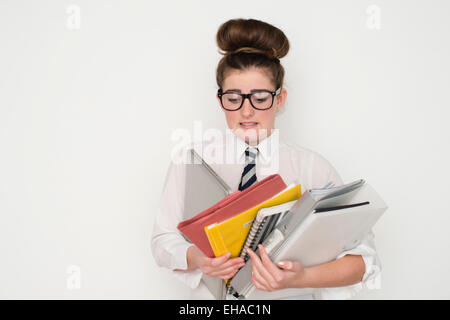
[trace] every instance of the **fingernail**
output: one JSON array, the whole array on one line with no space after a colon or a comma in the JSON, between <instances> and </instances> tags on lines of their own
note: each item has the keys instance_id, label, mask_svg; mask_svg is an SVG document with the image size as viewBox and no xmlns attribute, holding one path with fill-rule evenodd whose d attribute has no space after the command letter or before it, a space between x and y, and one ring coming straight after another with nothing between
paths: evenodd
<instances>
[{"instance_id":1,"label":"fingernail","mask_svg":"<svg viewBox=\"0 0 450 320\"><path fill-rule=\"evenodd\" d=\"M231 255L231 253L227 253L226 256L228 259Z\"/></svg>"},{"instance_id":2,"label":"fingernail","mask_svg":"<svg viewBox=\"0 0 450 320\"><path fill-rule=\"evenodd\" d=\"M277 265L281 266L285 266L285 263L282 261L281 261L277 263L279 264Z\"/></svg>"}]
</instances>

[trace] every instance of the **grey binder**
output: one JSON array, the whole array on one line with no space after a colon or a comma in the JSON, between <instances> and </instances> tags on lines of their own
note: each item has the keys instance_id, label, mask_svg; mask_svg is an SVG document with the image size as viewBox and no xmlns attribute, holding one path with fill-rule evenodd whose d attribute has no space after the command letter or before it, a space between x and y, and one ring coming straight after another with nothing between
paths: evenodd
<instances>
[{"instance_id":1,"label":"grey binder","mask_svg":"<svg viewBox=\"0 0 450 320\"><path fill-rule=\"evenodd\" d=\"M188 154L189 158L186 165L186 177L184 209L184 216L185 220L192 217L215 204L233 192L231 189L222 178L218 176L214 170L197 154L194 149L190 149Z\"/></svg>"},{"instance_id":2,"label":"grey binder","mask_svg":"<svg viewBox=\"0 0 450 320\"><path fill-rule=\"evenodd\" d=\"M387 208L386 204L370 186L362 179L345 185L327 189L310 189L305 192L285 217L263 243L272 261L291 260L298 261L305 267L316 265L334 260L341 252L351 249L357 246L364 236L372 227ZM267 292L256 289L251 281L251 264L247 263L234 277L230 284L237 296L242 299L278 299L309 294L314 292L313 288L295 289L285 289L272 292Z\"/></svg>"},{"instance_id":3,"label":"grey binder","mask_svg":"<svg viewBox=\"0 0 450 320\"><path fill-rule=\"evenodd\" d=\"M183 219L187 220L206 209L212 206L233 192L225 182L197 153L194 149L190 149L188 153L189 158L186 165L185 193L184 210ZM225 298L226 292L226 287L225 282L221 279L203 275L202 280L215 298L220 300Z\"/></svg>"}]
</instances>

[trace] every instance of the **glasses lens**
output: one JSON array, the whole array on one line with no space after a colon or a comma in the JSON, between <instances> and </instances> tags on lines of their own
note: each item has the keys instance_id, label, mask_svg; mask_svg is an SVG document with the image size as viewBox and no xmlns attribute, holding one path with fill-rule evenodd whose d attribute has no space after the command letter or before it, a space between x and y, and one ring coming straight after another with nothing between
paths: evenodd
<instances>
[{"instance_id":1,"label":"glasses lens","mask_svg":"<svg viewBox=\"0 0 450 320\"><path fill-rule=\"evenodd\" d=\"M254 106L259 109L266 109L271 107L272 101L272 97L271 93L263 91L261 92L256 92L251 96L251 100Z\"/></svg>"},{"instance_id":2,"label":"glasses lens","mask_svg":"<svg viewBox=\"0 0 450 320\"><path fill-rule=\"evenodd\" d=\"M239 95L235 93L226 93L222 95L222 100L224 108L230 110L235 110L239 108L241 104L242 100L242 97Z\"/></svg>"}]
</instances>

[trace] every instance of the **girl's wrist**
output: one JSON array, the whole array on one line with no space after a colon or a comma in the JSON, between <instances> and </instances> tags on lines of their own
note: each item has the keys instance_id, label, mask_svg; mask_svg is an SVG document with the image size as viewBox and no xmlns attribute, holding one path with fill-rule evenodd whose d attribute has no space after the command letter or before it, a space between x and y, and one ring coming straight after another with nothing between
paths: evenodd
<instances>
[{"instance_id":1,"label":"girl's wrist","mask_svg":"<svg viewBox=\"0 0 450 320\"><path fill-rule=\"evenodd\" d=\"M191 270L196 269L199 267L197 259L196 249L195 245L191 245L193 246L188 247L186 254L187 266L187 270Z\"/></svg>"},{"instance_id":2,"label":"girl's wrist","mask_svg":"<svg viewBox=\"0 0 450 320\"><path fill-rule=\"evenodd\" d=\"M312 283L311 278L312 278L313 270L312 268L303 268L303 269L296 278L295 285L294 287L297 288L303 288L312 287Z\"/></svg>"}]
</instances>

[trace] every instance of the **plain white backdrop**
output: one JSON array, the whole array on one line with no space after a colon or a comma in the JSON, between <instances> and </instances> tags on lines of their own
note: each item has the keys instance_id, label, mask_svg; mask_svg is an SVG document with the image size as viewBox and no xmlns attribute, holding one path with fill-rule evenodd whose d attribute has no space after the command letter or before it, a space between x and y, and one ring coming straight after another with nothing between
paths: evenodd
<instances>
[{"instance_id":1,"label":"plain white backdrop","mask_svg":"<svg viewBox=\"0 0 450 320\"><path fill-rule=\"evenodd\" d=\"M0 5L0 299L173 299L186 298L189 289L167 271L156 266L150 251L150 239L154 216L174 144L170 136L178 128L193 130L195 121L201 121L203 128L225 128L225 120L216 100L215 69L220 58L214 37L220 24L231 18L256 18L273 24L285 32L292 46L288 56L281 60L286 70L287 105L275 124L285 139L318 152L330 161L346 182L363 177L376 189L390 207L374 229L377 248L383 267L380 288L363 291L357 299L450 299L450 212L448 202L450 174L449 168L450 114L450 5L448 1L364 1L358 0L322 1L86 1L2 1Z\"/></svg>"}]
</instances>

